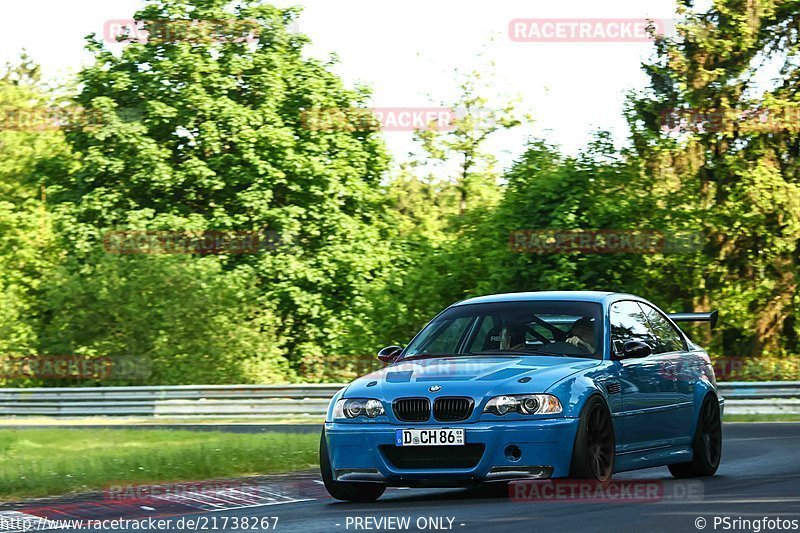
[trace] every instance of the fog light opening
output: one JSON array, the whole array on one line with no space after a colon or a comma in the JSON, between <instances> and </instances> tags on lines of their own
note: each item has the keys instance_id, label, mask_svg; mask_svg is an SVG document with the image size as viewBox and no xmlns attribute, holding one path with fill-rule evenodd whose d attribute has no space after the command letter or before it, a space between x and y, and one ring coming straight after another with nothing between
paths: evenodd
<instances>
[{"instance_id":1,"label":"fog light opening","mask_svg":"<svg viewBox=\"0 0 800 533\"><path fill-rule=\"evenodd\" d=\"M505 456L509 461L516 462L520 460L522 456L522 451L518 446L514 445L510 445L505 448Z\"/></svg>"}]
</instances>

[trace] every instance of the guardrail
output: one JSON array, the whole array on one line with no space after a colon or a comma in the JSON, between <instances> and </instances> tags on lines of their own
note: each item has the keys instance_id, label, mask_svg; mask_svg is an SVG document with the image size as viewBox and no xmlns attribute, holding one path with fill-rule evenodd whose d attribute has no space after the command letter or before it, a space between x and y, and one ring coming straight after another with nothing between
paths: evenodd
<instances>
[{"instance_id":1,"label":"guardrail","mask_svg":"<svg viewBox=\"0 0 800 533\"><path fill-rule=\"evenodd\" d=\"M324 416L329 400L344 384L304 384L300 385L207 385L127 387L0 389L0 416L84 417L89 416L184 418L223 418L306 419L316 422ZM725 412L729 414L800 414L800 382L729 382L720 384L721 395L726 398Z\"/></svg>"},{"instance_id":2,"label":"guardrail","mask_svg":"<svg viewBox=\"0 0 800 533\"><path fill-rule=\"evenodd\" d=\"M800 381L775 381L771 382L719 382L720 394L726 398L725 409L725 414L800 414Z\"/></svg>"},{"instance_id":3,"label":"guardrail","mask_svg":"<svg viewBox=\"0 0 800 533\"><path fill-rule=\"evenodd\" d=\"M306 418L317 421L324 416L329 400L344 384L306 384L300 385L210 385L123 387L65 388L0 389L0 414L11 416L39 416L62 417L107 416L181 418L187 417L208 418L263 418L286 419Z\"/></svg>"}]
</instances>

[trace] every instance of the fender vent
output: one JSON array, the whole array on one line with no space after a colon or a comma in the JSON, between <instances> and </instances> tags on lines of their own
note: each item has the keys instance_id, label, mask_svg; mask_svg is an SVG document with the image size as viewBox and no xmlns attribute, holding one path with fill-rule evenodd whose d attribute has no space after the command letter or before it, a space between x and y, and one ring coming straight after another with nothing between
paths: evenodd
<instances>
[{"instance_id":1,"label":"fender vent","mask_svg":"<svg viewBox=\"0 0 800 533\"><path fill-rule=\"evenodd\" d=\"M617 394L621 392L621 386L619 382L610 382L605 384L606 389L609 394Z\"/></svg>"}]
</instances>

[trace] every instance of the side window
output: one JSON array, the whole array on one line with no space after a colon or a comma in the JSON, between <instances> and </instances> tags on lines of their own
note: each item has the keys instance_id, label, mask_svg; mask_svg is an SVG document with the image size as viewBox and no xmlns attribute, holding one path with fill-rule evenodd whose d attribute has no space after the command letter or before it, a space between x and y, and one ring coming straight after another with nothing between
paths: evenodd
<instances>
[{"instance_id":1,"label":"side window","mask_svg":"<svg viewBox=\"0 0 800 533\"><path fill-rule=\"evenodd\" d=\"M662 314L652 307L646 304L641 304L642 309L644 310L659 343L656 353L661 353L679 351L685 350L684 342L681 335L675 328Z\"/></svg>"},{"instance_id":2,"label":"side window","mask_svg":"<svg viewBox=\"0 0 800 533\"><path fill-rule=\"evenodd\" d=\"M612 346L616 353L621 353L625 343L632 340L644 342L648 344L655 350L657 346L656 340L649 326L648 320L643 311L635 301L621 301L613 304L610 313L611 336Z\"/></svg>"}]
</instances>

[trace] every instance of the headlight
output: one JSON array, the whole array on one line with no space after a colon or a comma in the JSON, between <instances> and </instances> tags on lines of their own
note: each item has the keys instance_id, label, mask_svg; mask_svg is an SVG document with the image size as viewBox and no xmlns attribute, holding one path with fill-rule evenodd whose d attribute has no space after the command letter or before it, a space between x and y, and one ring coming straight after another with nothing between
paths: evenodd
<instances>
[{"instance_id":1,"label":"headlight","mask_svg":"<svg viewBox=\"0 0 800 533\"><path fill-rule=\"evenodd\" d=\"M376 399L351 398L353 399L342 399L338 400L334 408L333 419L349 419L356 418L360 416L366 416L370 418L374 418L384 414L385 412L382 402Z\"/></svg>"},{"instance_id":2,"label":"headlight","mask_svg":"<svg viewBox=\"0 0 800 533\"><path fill-rule=\"evenodd\" d=\"M562 412L562 407L559 400L554 396L546 394L526 394L522 395L510 395L496 396L489 401L484 409L484 413L490 413L498 415L504 415L508 413L514 412L522 414L557 414Z\"/></svg>"}]
</instances>

